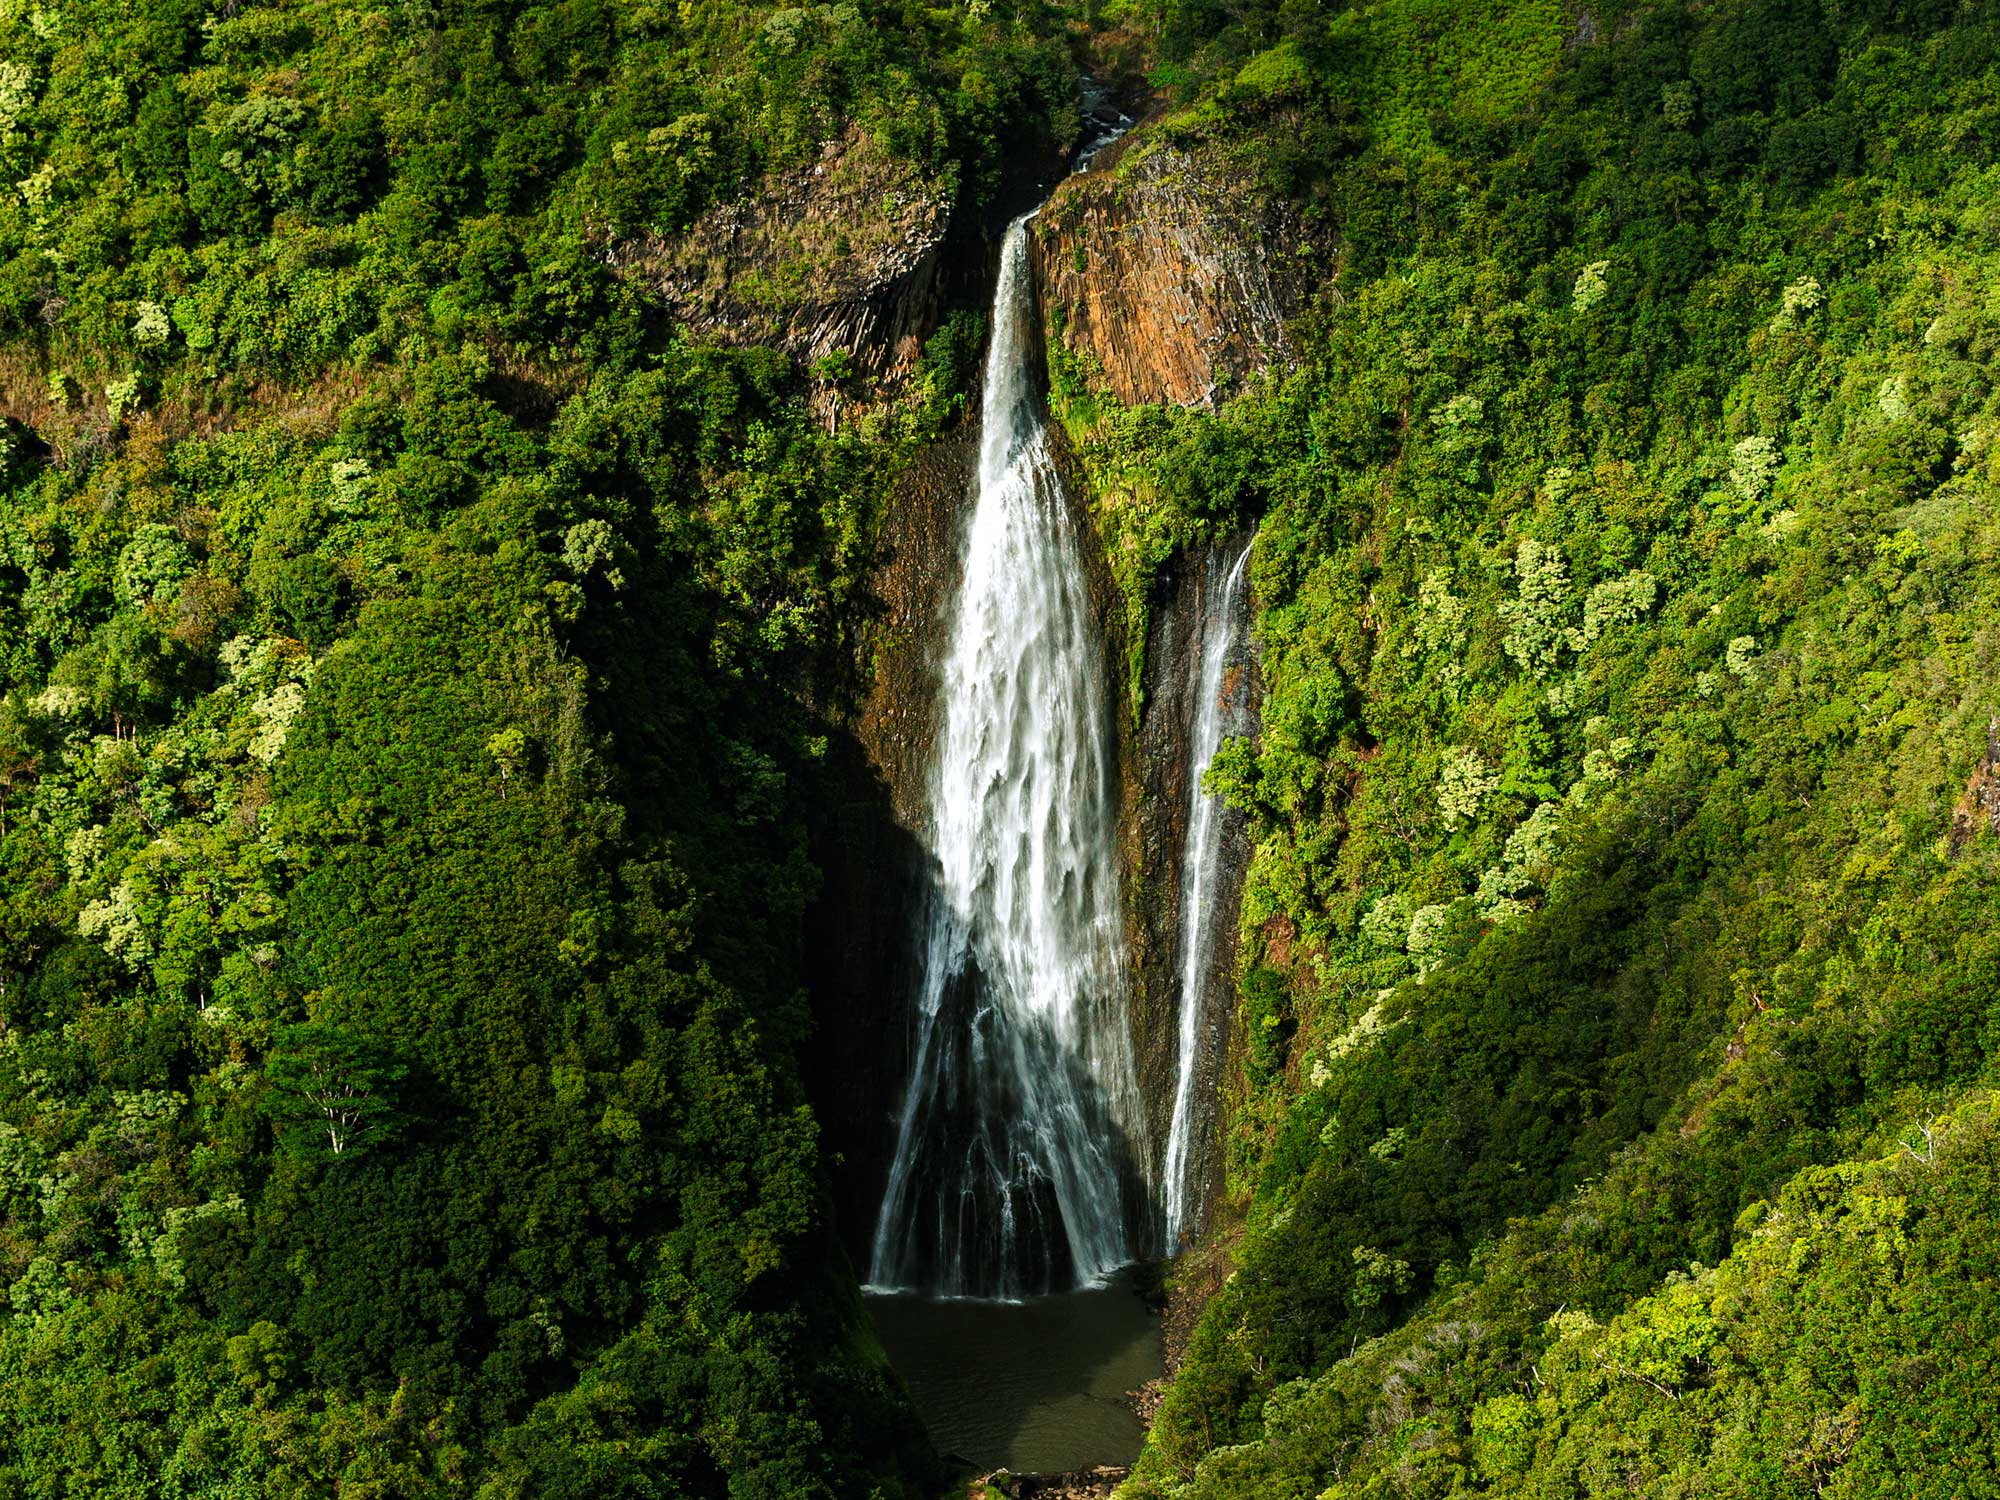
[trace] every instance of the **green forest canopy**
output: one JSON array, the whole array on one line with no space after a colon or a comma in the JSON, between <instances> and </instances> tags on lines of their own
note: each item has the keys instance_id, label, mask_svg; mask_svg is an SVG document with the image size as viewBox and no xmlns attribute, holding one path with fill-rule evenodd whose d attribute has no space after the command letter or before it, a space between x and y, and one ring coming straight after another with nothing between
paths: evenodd
<instances>
[{"instance_id":1,"label":"green forest canopy","mask_svg":"<svg viewBox=\"0 0 2000 1500\"><path fill-rule=\"evenodd\" d=\"M1995 721L2000 308L2000 23L1978 4L1745 0L1700 5L1108 3L1100 7L168 4L0 10L0 1092L0 1495L770 1495L926 1493L939 1478L831 1246L822 1145L805 1095L807 826L852 689L883 506L902 460L954 418L973 342L952 323L898 390L691 337L606 248L681 233L707 209L855 127L944 187L962 225L995 201L1004 164L1075 138L1075 54L1146 74L1159 106L1146 127L1295 208L1320 259L1296 362L1209 415L1070 403L1106 535L1138 535L1137 594L1176 551L1254 520L1264 729L1219 758L1213 781L1250 819L1222 1283L1194 1335L1130 1489L1141 1496L1993 1493L1998 1487L1992 1054L2000 1043L2000 847L1967 787ZM830 433L811 403L832 378L873 411Z\"/></svg>"},{"instance_id":2,"label":"green forest canopy","mask_svg":"<svg viewBox=\"0 0 2000 1500\"><path fill-rule=\"evenodd\" d=\"M1227 746L1211 783L1247 813L1256 846L1241 919L1241 1055L1230 1141L1231 1271L1205 1310L1129 1490L1140 1496L1994 1493L2000 1487L1994 1358L1990 1080L2000 1033L1999 855L1990 822L1996 691L1996 350L2000 350L2000 32L1986 9L1948 5L1457 6L1388 3L1344 13L1148 11L1182 107L1153 132L1299 208L1326 263L1295 366L1210 418L1065 402L1124 554L1156 560L1261 515L1254 571L1265 696L1261 737Z\"/></svg>"},{"instance_id":3,"label":"green forest canopy","mask_svg":"<svg viewBox=\"0 0 2000 1500\"><path fill-rule=\"evenodd\" d=\"M707 205L856 127L944 183L973 217L1005 153L1074 137L1071 67L1039 19L858 7L15 5L0 16L0 363L8 390L0 486L0 1493L25 1495L898 1493L932 1464L828 1237L824 1164L801 1078L805 811L843 695L882 496L901 458L954 411L966 341L949 330L875 418L834 436L808 412L808 384L781 353L700 348L605 257L619 238L678 233Z\"/></svg>"}]
</instances>

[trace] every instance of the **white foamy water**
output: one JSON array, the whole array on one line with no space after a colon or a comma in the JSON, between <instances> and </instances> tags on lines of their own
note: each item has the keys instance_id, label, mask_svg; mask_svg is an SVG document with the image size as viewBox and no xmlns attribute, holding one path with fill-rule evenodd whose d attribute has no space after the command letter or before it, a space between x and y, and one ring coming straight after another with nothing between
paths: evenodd
<instances>
[{"instance_id":1,"label":"white foamy water","mask_svg":"<svg viewBox=\"0 0 2000 1500\"><path fill-rule=\"evenodd\" d=\"M1069 508L1049 452L1035 371L1040 357L1026 218L1005 234L985 373L978 491L943 671L944 715L931 788L934 883L923 936L911 1080L900 1111L896 1149L872 1247L870 1285L952 1296L1013 1297L1097 1283L1134 1256L1127 1223L1138 1186L1139 1101L1129 1039L1116 846L1116 800L1111 698Z\"/></svg>"},{"instance_id":2,"label":"white foamy water","mask_svg":"<svg viewBox=\"0 0 2000 1500\"><path fill-rule=\"evenodd\" d=\"M1246 544L1218 585L1214 559L1204 587L1200 669L1189 750L1189 792L1180 886L1178 1037L1176 1084L1163 1172L1164 1226L1168 1254L1178 1249L1183 1237L1199 1231L1201 1180L1193 1144L1209 1124L1210 1113L1197 1088L1214 1034L1206 1002L1221 925L1234 915L1217 909L1226 812L1220 798L1203 793L1201 782L1225 736L1246 730L1249 710L1244 583L1252 545Z\"/></svg>"}]
</instances>

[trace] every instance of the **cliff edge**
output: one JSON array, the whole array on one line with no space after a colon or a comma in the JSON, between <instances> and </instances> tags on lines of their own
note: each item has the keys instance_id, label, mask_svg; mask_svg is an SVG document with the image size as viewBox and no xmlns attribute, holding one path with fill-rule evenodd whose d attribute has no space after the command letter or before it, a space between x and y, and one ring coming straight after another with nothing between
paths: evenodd
<instances>
[{"instance_id":1,"label":"cliff edge","mask_svg":"<svg viewBox=\"0 0 2000 1500\"><path fill-rule=\"evenodd\" d=\"M1051 337L1086 364L1090 380L1128 405L1161 403L1214 409L1250 375L1294 357L1285 325L1309 289L1304 237L1295 213L1251 189L1242 170L1212 147L1185 148L1156 138L1107 157L1106 164L1062 183L1036 221L1034 243L1039 283Z\"/></svg>"},{"instance_id":2,"label":"cliff edge","mask_svg":"<svg viewBox=\"0 0 2000 1500\"><path fill-rule=\"evenodd\" d=\"M951 192L855 126L825 144L816 161L769 174L750 191L713 207L680 235L632 237L609 247L606 257L615 274L645 284L665 301L677 321L698 336L731 346L773 345L806 362L844 353L865 376L893 380L908 374L939 314L941 253L951 218Z\"/></svg>"}]
</instances>

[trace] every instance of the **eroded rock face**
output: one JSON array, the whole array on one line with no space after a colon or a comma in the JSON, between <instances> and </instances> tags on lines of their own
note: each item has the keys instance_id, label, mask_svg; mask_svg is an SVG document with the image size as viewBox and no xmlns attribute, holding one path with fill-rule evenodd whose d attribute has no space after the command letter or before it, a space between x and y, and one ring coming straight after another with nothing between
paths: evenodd
<instances>
[{"instance_id":1,"label":"eroded rock face","mask_svg":"<svg viewBox=\"0 0 2000 1500\"><path fill-rule=\"evenodd\" d=\"M1966 844L1983 832L2000 833L2000 717L1989 722L1987 751L1976 767L1953 814L1948 837L1949 853L1956 859Z\"/></svg>"},{"instance_id":2,"label":"eroded rock face","mask_svg":"<svg viewBox=\"0 0 2000 1500\"><path fill-rule=\"evenodd\" d=\"M870 689L857 722L857 735L882 778L894 816L908 828L922 828L929 818L930 770L943 713L941 677L943 657L949 645L950 609L962 569L962 542L976 487L979 431L969 423L920 454L903 477L884 521L880 567L871 583L879 611L868 632Z\"/></svg>"},{"instance_id":3,"label":"eroded rock face","mask_svg":"<svg viewBox=\"0 0 2000 1500\"><path fill-rule=\"evenodd\" d=\"M860 1257L879 1201L909 1061L907 1011L918 959L911 929L930 874L922 843L941 708L939 675L974 480L978 428L969 425L918 459L885 512L882 563L872 582L878 611L867 635L866 693L836 749L840 789L823 809L813 852L826 877L813 917L814 995L823 1063L815 1105L830 1151L846 1160L835 1181L845 1239ZM1210 404L1252 371L1290 355L1282 324L1300 289L1266 263L1290 229L1228 198L1215 169L1159 149L1125 181L1104 170L1070 180L1041 216L1054 222L1036 245L1044 310L1068 309L1066 337L1092 354L1114 393L1126 400ZM1156 1161L1168 1133L1178 1058L1180 884L1201 626L1212 569L1206 556L1188 556L1159 580L1146 646L1146 710L1136 723L1122 703L1105 704L1116 721L1122 878L1132 982L1131 1039L1148 1108L1145 1159ZM1092 607L1100 622L1107 680L1120 681L1128 657L1123 602L1087 508L1088 483L1058 423L1047 434L1074 513ZM1222 936L1208 999L1226 1025L1237 888L1248 851L1239 826L1229 832L1228 877L1214 893ZM1139 1245L1159 1243L1149 1202L1130 1229ZM1211 1138L1194 1155L1212 1186L1217 1170ZM856 363L879 370L895 360L864 353ZM1088 244L1083 273L1075 270L1076 245Z\"/></svg>"},{"instance_id":4,"label":"eroded rock face","mask_svg":"<svg viewBox=\"0 0 2000 1500\"><path fill-rule=\"evenodd\" d=\"M771 174L752 191L712 208L680 236L641 236L614 244L606 254L615 274L643 282L665 301L678 321L696 336L725 344L776 346L807 362L844 352L862 375L894 381L910 371L939 314L941 256L950 217L950 193L855 127L823 148L815 163Z\"/></svg>"},{"instance_id":5,"label":"eroded rock face","mask_svg":"<svg viewBox=\"0 0 2000 1500\"><path fill-rule=\"evenodd\" d=\"M1283 206L1261 202L1241 173L1211 151L1195 153L1154 141L1112 158L1113 163L1071 179L1058 189L1036 221L1035 245L1044 311L1052 334L1084 362L1089 379L1129 405L1160 403L1213 408L1247 377L1294 355L1284 327L1308 289L1299 226Z\"/></svg>"},{"instance_id":6,"label":"eroded rock face","mask_svg":"<svg viewBox=\"0 0 2000 1500\"><path fill-rule=\"evenodd\" d=\"M1163 1152L1169 1133L1178 1061L1178 974L1176 962L1182 850L1185 836L1190 725L1199 640L1193 619L1197 580L1176 567L1158 582L1147 630L1144 712L1135 725L1128 710L1121 712L1124 798L1121 828L1133 983L1134 1040L1148 1112L1149 1136L1157 1152ZM1112 616L1122 634L1123 613Z\"/></svg>"},{"instance_id":7,"label":"eroded rock face","mask_svg":"<svg viewBox=\"0 0 2000 1500\"><path fill-rule=\"evenodd\" d=\"M919 978L914 924L931 880L930 862L918 836L928 818L929 772L941 715L939 671L947 605L958 580L960 544L977 455L977 428L969 425L926 450L903 476L885 513L880 565L871 582L875 613L865 637L867 690L849 729L831 745L832 779L814 825L813 855L825 878L809 918L817 1066L807 1071L828 1154L835 1160L834 1187L841 1234L857 1264L863 1267L894 1144L894 1121L909 1075L910 999Z\"/></svg>"},{"instance_id":8,"label":"eroded rock face","mask_svg":"<svg viewBox=\"0 0 2000 1500\"><path fill-rule=\"evenodd\" d=\"M1158 580L1149 617L1143 714L1128 736L1125 836L1137 992L1133 1005L1145 1022L1135 1034L1156 1143L1168 1139L1179 1061L1182 923L1188 918L1182 885L1199 703L1204 630L1220 628L1211 615L1212 595L1248 538L1239 537L1178 556ZM1207 1096L1229 1071L1238 903L1252 848L1240 813L1225 813L1217 870L1207 894L1214 943L1202 980L1203 1042L1196 1058L1198 1091ZM1189 1150L1199 1201L1207 1205L1221 1185L1220 1139L1213 1116L1204 1116ZM1254 710L1261 693L1253 664L1244 664L1252 679L1243 686ZM1226 690L1239 690L1233 673Z\"/></svg>"},{"instance_id":9,"label":"eroded rock face","mask_svg":"<svg viewBox=\"0 0 2000 1500\"><path fill-rule=\"evenodd\" d=\"M1130 1469L1122 1466L1100 1465L1089 1469L1049 1474L1012 1474L1005 1470L995 1471L972 1481L966 1491L969 1500L976 1500L983 1494L996 1492L1010 1500L1108 1500L1130 1473Z\"/></svg>"}]
</instances>

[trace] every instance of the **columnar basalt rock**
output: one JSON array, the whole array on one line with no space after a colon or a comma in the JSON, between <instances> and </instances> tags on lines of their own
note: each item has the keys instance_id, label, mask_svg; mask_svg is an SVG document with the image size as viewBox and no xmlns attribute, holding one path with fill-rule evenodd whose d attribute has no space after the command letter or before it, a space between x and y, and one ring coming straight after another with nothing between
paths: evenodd
<instances>
[{"instance_id":1,"label":"columnar basalt rock","mask_svg":"<svg viewBox=\"0 0 2000 1500\"><path fill-rule=\"evenodd\" d=\"M1053 338L1084 363L1088 379L1128 405L1159 403L1214 408L1249 376L1293 357L1284 321L1296 311L1308 285L1304 236L1289 209L1264 201L1217 153L1146 142L1063 184L1037 219L1035 245L1043 302Z\"/></svg>"},{"instance_id":2,"label":"columnar basalt rock","mask_svg":"<svg viewBox=\"0 0 2000 1500\"><path fill-rule=\"evenodd\" d=\"M605 257L615 273L644 283L667 303L675 320L694 336L733 346L775 346L806 362L844 353L862 375L894 382L910 372L939 315L943 253L951 216L950 192L856 127L826 145L813 163L773 173L747 192L714 206L683 233L670 237L638 236L608 245Z\"/></svg>"}]
</instances>

